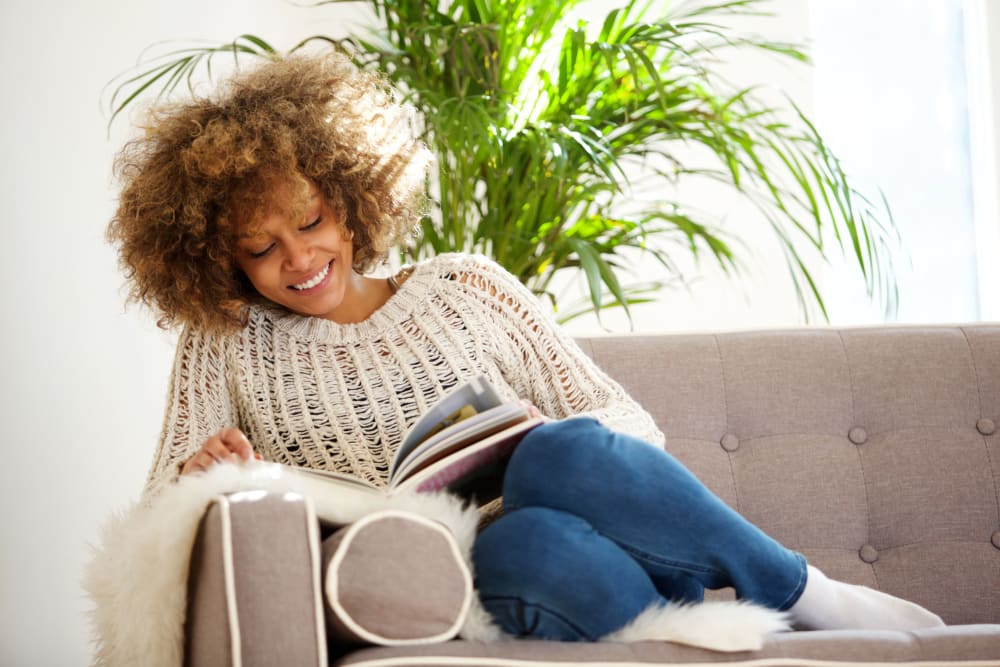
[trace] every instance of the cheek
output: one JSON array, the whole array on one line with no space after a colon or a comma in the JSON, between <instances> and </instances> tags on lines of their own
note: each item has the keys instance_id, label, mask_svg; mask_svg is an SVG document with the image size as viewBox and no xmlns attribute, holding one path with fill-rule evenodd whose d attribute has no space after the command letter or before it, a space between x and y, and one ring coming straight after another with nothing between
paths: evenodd
<instances>
[{"instance_id":1,"label":"cheek","mask_svg":"<svg viewBox=\"0 0 1000 667\"><path fill-rule=\"evenodd\" d=\"M353 258L353 241L354 235L346 228L339 232L338 233L338 243L341 253L350 258Z\"/></svg>"},{"instance_id":2,"label":"cheek","mask_svg":"<svg viewBox=\"0 0 1000 667\"><path fill-rule=\"evenodd\" d=\"M253 262L240 262L239 267L249 283L258 293L265 294L268 290L273 288L276 278L271 276L273 271L269 270L267 263Z\"/></svg>"}]
</instances>

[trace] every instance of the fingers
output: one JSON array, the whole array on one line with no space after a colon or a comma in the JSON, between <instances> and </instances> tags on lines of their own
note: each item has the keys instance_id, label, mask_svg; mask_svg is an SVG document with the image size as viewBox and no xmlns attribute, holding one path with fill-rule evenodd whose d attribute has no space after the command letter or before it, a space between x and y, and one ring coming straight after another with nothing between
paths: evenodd
<instances>
[{"instance_id":1,"label":"fingers","mask_svg":"<svg viewBox=\"0 0 1000 667\"><path fill-rule=\"evenodd\" d=\"M254 456L253 449L248 439L243 432L236 428L227 428L217 434L226 451L222 455L229 457L235 455L238 459L226 458L234 461L240 459L248 460Z\"/></svg>"},{"instance_id":2,"label":"fingers","mask_svg":"<svg viewBox=\"0 0 1000 667\"><path fill-rule=\"evenodd\" d=\"M528 399L520 399L520 403L525 407L528 413L529 417L533 417L533 418L542 416L540 409L536 406Z\"/></svg>"},{"instance_id":3,"label":"fingers","mask_svg":"<svg viewBox=\"0 0 1000 667\"><path fill-rule=\"evenodd\" d=\"M212 456L204 449L199 449L196 453L185 462L181 469L181 475L185 475L206 470L215 462Z\"/></svg>"},{"instance_id":4,"label":"fingers","mask_svg":"<svg viewBox=\"0 0 1000 667\"><path fill-rule=\"evenodd\" d=\"M219 462L236 462L260 457L255 454L247 437L238 428L228 428L220 431L208 439L202 446L182 467L181 475L206 470L212 465Z\"/></svg>"}]
</instances>

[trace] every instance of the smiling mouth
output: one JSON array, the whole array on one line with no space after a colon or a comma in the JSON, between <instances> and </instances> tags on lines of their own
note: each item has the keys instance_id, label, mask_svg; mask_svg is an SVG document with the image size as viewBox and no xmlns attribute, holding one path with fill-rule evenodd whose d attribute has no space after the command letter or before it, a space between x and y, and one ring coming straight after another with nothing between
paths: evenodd
<instances>
[{"instance_id":1,"label":"smiling mouth","mask_svg":"<svg viewBox=\"0 0 1000 667\"><path fill-rule=\"evenodd\" d=\"M313 277L309 280L302 283L290 285L290 288L297 291L302 291L310 289L320 284L328 275L331 267L332 261L328 263Z\"/></svg>"}]
</instances>

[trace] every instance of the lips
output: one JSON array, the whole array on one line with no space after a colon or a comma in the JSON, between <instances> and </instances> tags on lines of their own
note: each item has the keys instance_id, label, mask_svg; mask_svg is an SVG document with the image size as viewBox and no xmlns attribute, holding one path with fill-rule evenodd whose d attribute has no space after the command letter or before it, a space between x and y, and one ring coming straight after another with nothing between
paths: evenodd
<instances>
[{"instance_id":1,"label":"lips","mask_svg":"<svg viewBox=\"0 0 1000 667\"><path fill-rule=\"evenodd\" d=\"M328 263L310 279L301 283L290 285L290 288L297 291L303 291L311 289L321 284L327 277L331 268L332 260Z\"/></svg>"}]
</instances>

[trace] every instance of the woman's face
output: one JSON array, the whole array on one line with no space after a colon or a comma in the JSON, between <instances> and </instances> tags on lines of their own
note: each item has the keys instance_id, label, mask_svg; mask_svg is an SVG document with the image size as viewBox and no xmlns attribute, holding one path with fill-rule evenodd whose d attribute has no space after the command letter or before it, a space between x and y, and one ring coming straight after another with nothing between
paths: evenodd
<instances>
[{"instance_id":1,"label":"woman's face","mask_svg":"<svg viewBox=\"0 0 1000 667\"><path fill-rule=\"evenodd\" d=\"M256 290L264 297L298 314L337 320L338 309L343 310L346 298L350 298L353 272L353 249L351 240L342 224L342 217L321 194L314 184L310 183L305 206L294 205L293 201L275 201L269 212L254 224L240 227L235 259ZM277 197L291 200L292 196L278 193ZM287 193L294 189L289 187L281 189Z\"/></svg>"}]
</instances>

